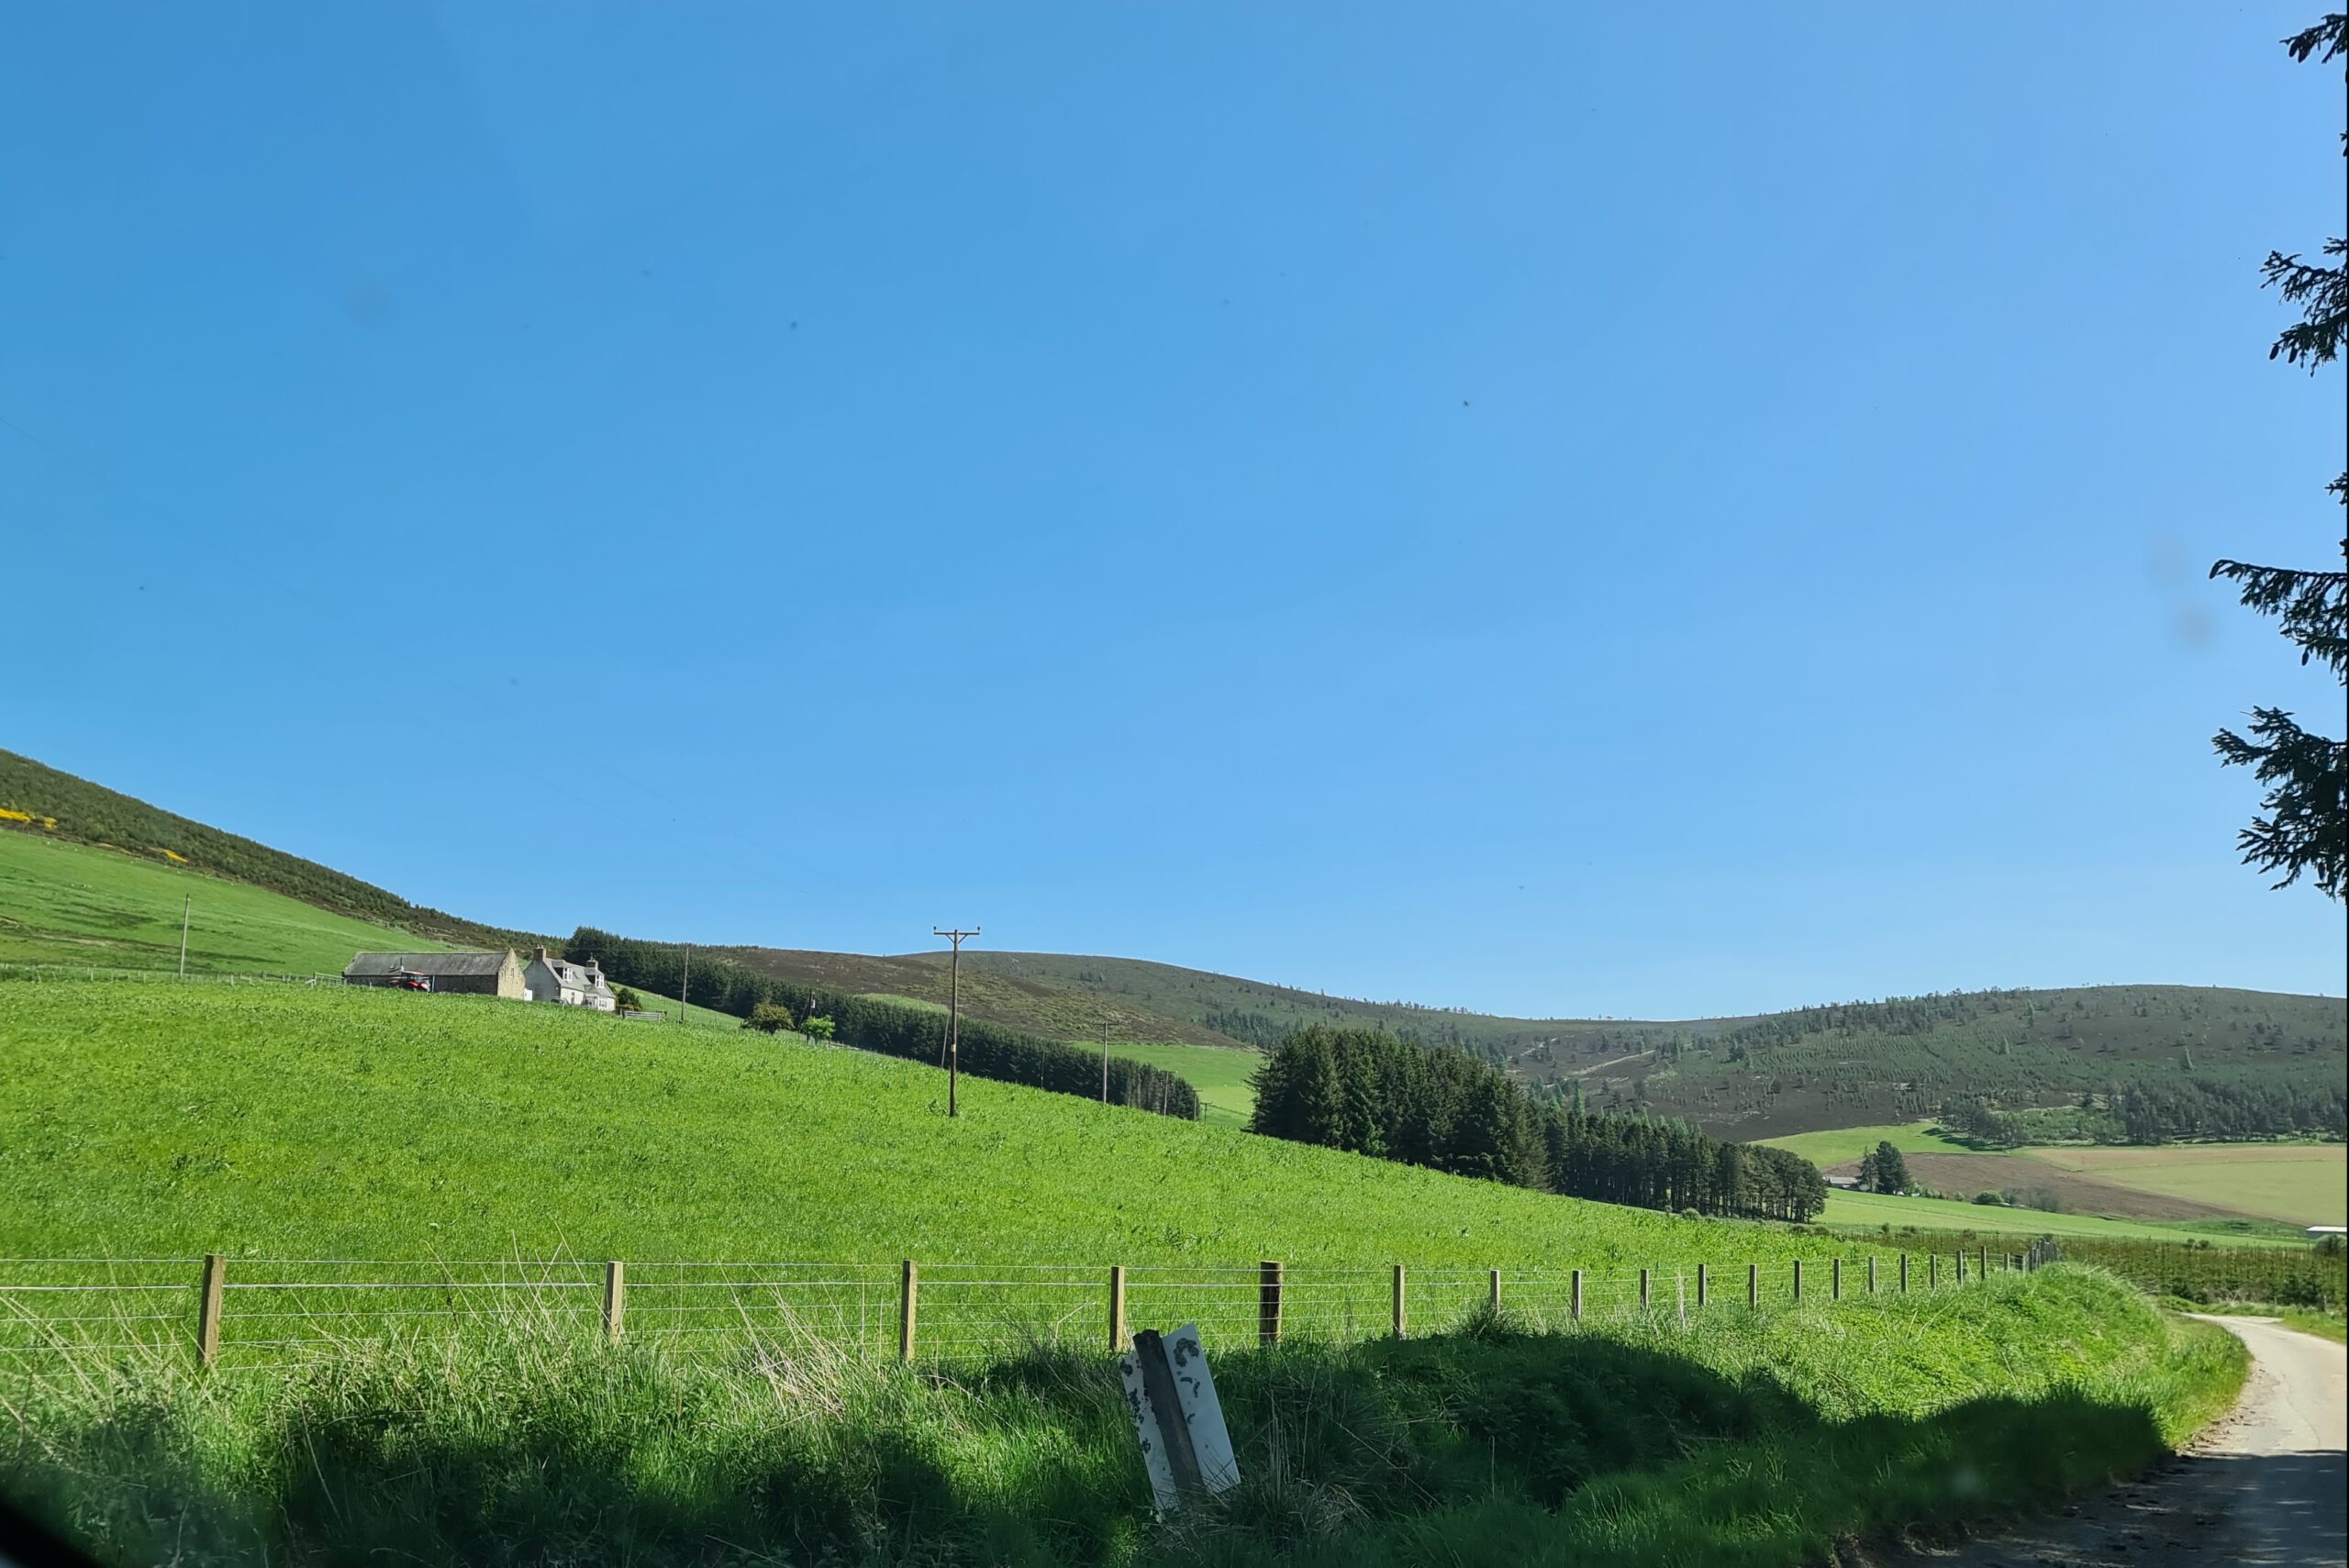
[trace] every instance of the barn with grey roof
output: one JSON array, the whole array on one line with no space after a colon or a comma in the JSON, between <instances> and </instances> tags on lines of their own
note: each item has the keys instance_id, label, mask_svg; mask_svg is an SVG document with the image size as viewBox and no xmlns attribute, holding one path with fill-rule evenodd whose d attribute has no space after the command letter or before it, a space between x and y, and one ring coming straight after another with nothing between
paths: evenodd
<instances>
[{"instance_id":1,"label":"barn with grey roof","mask_svg":"<svg viewBox=\"0 0 2349 1568\"><path fill-rule=\"evenodd\" d=\"M455 951L422 952L363 951L357 952L342 973L345 984L490 995L518 1000L527 999L523 969L514 950L499 951Z\"/></svg>"}]
</instances>

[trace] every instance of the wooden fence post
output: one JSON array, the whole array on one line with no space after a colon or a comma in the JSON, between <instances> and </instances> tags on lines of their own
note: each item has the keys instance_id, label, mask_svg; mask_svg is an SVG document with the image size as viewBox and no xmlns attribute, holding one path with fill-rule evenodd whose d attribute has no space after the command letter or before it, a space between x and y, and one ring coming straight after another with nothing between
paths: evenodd
<instances>
[{"instance_id":1,"label":"wooden fence post","mask_svg":"<svg viewBox=\"0 0 2349 1568\"><path fill-rule=\"evenodd\" d=\"M619 1260L610 1260L606 1263L603 1302L603 1325L607 1342L618 1343L622 1336L623 1327L625 1287L624 1262Z\"/></svg>"},{"instance_id":2,"label":"wooden fence post","mask_svg":"<svg viewBox=\"0 0 2349 1568\"><path fill-rule=\"evenodd\" d=\"M1987 1273L1987 1247L1977 1246L1977 1281L1986 1282Z\"/></svg>"},{"instance_id":3,"label":"wooden fence post","mask_svg":"<svg viewBox=\"0 0 2349 1568\"><path fill-rule=\"evenodd\" d=\"M1877 1292L1877 1261L1876 1255L1871 1252L1866 1261L1866 1293L1872 1295Z\"/></svg>"},{"instance_id":4,"label":"wooden fence post","mask_svg":"<svg viewBox=\"0 0 2349 1568\"><path fill-rule=\"evenodd\" d=\"M914 1358L917 1341L918 1275L916 1261L908 1258L903 1261L901 1268L901 1286L898 1336L898 1351L901 1362L910 1362Z\"/></svg>"},{"instance_id":5,"label":"wooden fence post","mask_svg":"<svg viewBox=\"0 0 2349 1568\"><path fill-rule=\"evenodd\" d=\"M1393 1266L1392 1309L1392 1325L1394 1336L1398 1340L1406 1338L1408 1329L1406 1266L1398 1262Z\"/></svg>"},{"instance_id":6,"label":"wooden fence post","mask_svg":"<svg viewBox=\"0 0 2349 1568\"><path fill-rule=\"evenodd\" d=\"M1497 1314L1500 1310L1502 1302L1502 1281L1501 1271L1497 1268L1488 1270L1488 1306L1491 1311Z\"/></svg>"},{"instance_id":7,"label":"wooden fence post","mask_svg":"<svg viewBox=\"0 0 2349 1568\"><path fill-rule=\"evenodd\" d=\"M1966 1277L1964 1254L1962 1247L1954 1248L1954 1284L1961 1285L1965 1283Z\"/></svg>"},{"instance_id":8,"label":"wooden fence post","mask_svg":"<svg viewBox=\"0 0 2349 1568\"><path fill-rule=\"evenodd\" d=\"M1701 1309L1707 1306L1709 1297L1709 1279L1708 1265L1700 1262L1697 1266L1696 1281L1697 1286L1697 1305Z\"/></svg>"},{"instance_id":9,"label":"wooden fence post","mask_svg":"<svg viewBox=\"0 0 2349 1568\"><path fill-rule=\"evenodd\" d=\"M1938 1279L1938 1253L1928 1251L1928 1289L1937 1288Z\"/></svg>"},{"instance_id":10,"label":"wooden fence post","mask_svg":"<svg viewBox=\"0 0 2349 1568\"><path fill-rule=\"evenodd\" d=\"M1792 1270L1792 1301L1798 1305L1802 1298L1802 1262L1798 1259L1793 1262Z\"/></svg>"},{"instance_id":11,"label":"wooden fence post","mask_svg":"<svg viewBox=\"0 0 2349 1568\"><path fill-rule=\"evenodd\" d=\"M1278 1261L1260 1260L1258 1329L1260 1345L1270 1346L1279 1343L1282 1331L1283 1266Z\"/></svg>"},{"instance_id":12,"label":"wooden fence post","mask_svg":"<svg viewBox=\"0 0 2349 1568\"><path fill-rule=\"evenodd\" d=\"M1900 1293L1907 1294L1909 1289L1909 1256L1905 1251L1899 1254L1898 1283Z\"/></svg>"},{"instance_id":13,"label":"wooden fence post","mask_svg":"<svg viewBox=\"0 0 2349 1568\"><path fill-rule=\"evenodd\" d=\"M1110 1351L1114 1353L1126 1349L1126 1266L1112 1264L1109 1270L1108 1308L1108 1332Z\"/></svg>"},{"instance_id":14,"label":"wooden fence post","mask_svg":"<svg viewBox=\"0 0 2349 1568\"><path fill-rule=\"evenodd\" d=\"M1842 1258L1838 1256L1831 1261L1831 1300L1840 1301L1842 1293L1841 1280L1842 1273Z\"/></svg>"},{"instance_id":15,"label":"wooden fence post","mask_svg":"<svg viewBox=\"0 0 2349 1568\"><path fill-rule=\"evenodd\" d=\"M1643 1266L1639 1270L1639 1306L1642 1312L1645 1314L1650 1305L1650 1269Z\"/></svg>"},{"instance_id":16,"label":"wooden fence post","mask_svg":"<svg viewBox=\"0 0 2349 1568\"><path fill-rule=\"evenodd\" d=\"M1750 1262L1748 1268L1747 1290L1748 1305L1750 1308L1758 1308L1759 1299L1758 1263Z\"/></svg>"},{"instance_id":17,"label":"wooden fence post","mask_svg":"<svg viewBox=\"0 0 2349 1568\"><path fill-rule=\"evenodd\" d=\"M199 1363L206 1366L213 1365L217 1360L225 1278L225 1257L217 1251L203 1256L198 1308L197 1346Z\"/></svg>"},{"instance_id":18,"label":"wooden fence post","mask_svg":"<svg viewBox=\"0 0 2349 1568\"><path fill-rule=\"evenodd\" d=\"M1583 1270L1577 1267L1570 1271L1570 1317L1575 1321L1579 1322L1583 1315Z\"/></svg>"}]
</instances>

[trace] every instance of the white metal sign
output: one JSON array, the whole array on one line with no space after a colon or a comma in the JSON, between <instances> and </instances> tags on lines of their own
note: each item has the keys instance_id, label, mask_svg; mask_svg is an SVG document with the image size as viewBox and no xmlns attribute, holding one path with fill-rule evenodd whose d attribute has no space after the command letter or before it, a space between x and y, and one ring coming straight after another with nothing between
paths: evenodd
<instances>
[{"instance_id":1,"label":"white metal sign","mask_svg":"<svg viewBox=\"0 0 2349 1568\"><path fill-rule=\"evenodd\" d=\"M1120 1356L1119 1364L1126 1397L1159 1512L1174 1510L1189 1496L1218 1494L1237 1484L1240 1473L1196 1324L1186 1324L1163 1335L1150 1329L1136 1332L1132 1348Z\"/></svg>"}]
</instances>

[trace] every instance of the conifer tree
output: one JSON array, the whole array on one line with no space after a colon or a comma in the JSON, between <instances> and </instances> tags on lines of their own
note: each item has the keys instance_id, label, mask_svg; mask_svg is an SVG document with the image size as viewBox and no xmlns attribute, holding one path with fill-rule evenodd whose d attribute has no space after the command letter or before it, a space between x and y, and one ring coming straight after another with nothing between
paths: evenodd
<instances>
[{"instance_id":1,"label":"conifer tree","mask_svg":"<svg viewBox=\"0 0 2349 1568\"><path fill-rule=\"evenodd\" d=\"M2222 729L2212 740L2224 766L2249 766L2265 789L2259 815L2237 835L2243 862L2281 877L2273 885L2281 889L2308 873L2322 893L2343 897L2344 822L2349 818L2349 743L2303 728L2288 710L2263 705L2251 710L2247 736ZM2277 567L2221 559L2210 574L2236 583L2243 605L2278 620L2278 629L2301 650L2301 662L2321 662L2349 689L2349 572ZM2279 333L2268 355L2311 373L2336 360L2349 328L2349 239L2333 236L2321 249L2330 264L2305 262L2299 255L2271 251L2263 266L2264 284L2301 311L2301 319ZM2294 61L2329 63L2349 50L2349 15L2335 13L2283 42ZM2337 501L2349 506L2349 469L2329 485ZM2349 567L2349 535L2341 543L2344 567ZM2343 131L2344 154L2349 154L2349 131Z\"/></svg>"}]
</instances>

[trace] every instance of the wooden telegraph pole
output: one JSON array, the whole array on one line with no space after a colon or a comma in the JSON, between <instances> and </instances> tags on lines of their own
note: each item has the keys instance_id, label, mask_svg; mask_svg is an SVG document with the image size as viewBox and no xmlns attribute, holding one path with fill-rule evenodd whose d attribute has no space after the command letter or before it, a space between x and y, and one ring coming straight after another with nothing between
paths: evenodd
<instances>
[{"instance_id":1,"label":"wooden telegraph pole","mask_svg":"<svg viewBox=\"0 0 2349 1568\"><path fill-rule=\"evenodd\" d=\"M184 977L185 972L190 915L192 908L192 895L184 897L183 930L179 954L178 973L181 978Z\"/></svg>"},{"instance_id":2,"label":"wooden telegraph pole","mask_svg":"<svg viewBox=\"0 0 2349 1568\"><path fill-rule=\"evenodd\" d=\"M979 927L967 929L933 928L933 935L950 939L952 944L952 955L950 961L950 1014L947 1040L947 1052L949 1077L949 1118L958 1117L959 1034L959 951L963 940L980 934Z\"/></svg>"}]
</instances>

